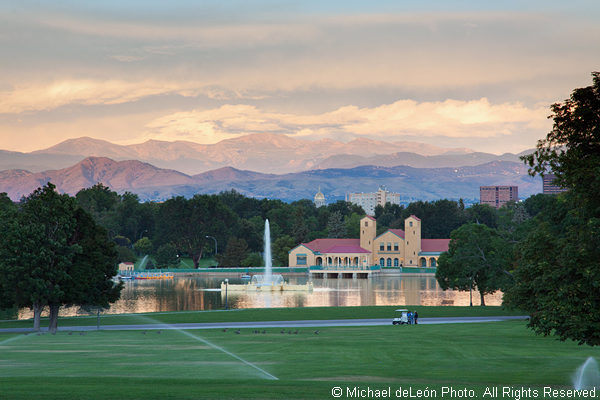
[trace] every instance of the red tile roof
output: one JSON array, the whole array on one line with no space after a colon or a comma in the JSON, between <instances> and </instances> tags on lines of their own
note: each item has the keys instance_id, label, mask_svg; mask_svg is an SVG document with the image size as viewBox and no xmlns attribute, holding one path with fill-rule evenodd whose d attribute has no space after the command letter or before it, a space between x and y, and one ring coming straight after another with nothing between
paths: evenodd
<instances>
[{"instance_id":1,"label":"red tile roof","mask_svg":"<svg viewBox=\"0 0 600 400\"><path fill-rule=\"evenodd\" d=\"M405 239L405 232L403 230L399 229L389 229L389 231L404 239Z\"/></svg>"},{"instance_id":2,"label":"red tile roof","mask_svg":"<svg viewBox=\"0 0 600 400\"><path fill-rule=\"evenodd\" d=\"M363 249L360 245L360 239L316 239L308 243L302 244L314 252L327 253L370 253L370 251Z\"/></svg>"},{"instance_id":3,"label":"red tile roof","mask_svg":"<svg viewBox=\"0 0 600 400\"><path fill-rule=\"evenodd\" d=\"M414 215L411 215L409 216L419 221L421 221L418 217L413 214Z\"/></svg>"},{"instance_id":4,"label":"red tile roof","mask_svg":"<svg viewBox=\"0 0 600 400\"><path fill-rule=\"evenodd\" d=\"M450 239L421 239L421 251L426 252L443 252L448 251L448 247L449 245Z\"/></svg>"},{"instance_id":5,"label":"red tile roof","mask_svg":"<svg viewBox=\"0 0 600 400\"><path fill-rule=\"evenodd\" d=\"M366 217L374 221L375 221L377 220L373 217L368 215L366 215Z\"/></svg>"}]
</instances>

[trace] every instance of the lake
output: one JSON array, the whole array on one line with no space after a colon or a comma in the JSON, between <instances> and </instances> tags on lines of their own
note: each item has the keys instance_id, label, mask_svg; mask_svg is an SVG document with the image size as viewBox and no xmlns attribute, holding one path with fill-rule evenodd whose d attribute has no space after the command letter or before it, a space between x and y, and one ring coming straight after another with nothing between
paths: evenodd
<instances>
[{"instance_id":1,"label":"lake","mask_svg":"<svg viewBox=\"0 0 600 400\"><path fill-rule=\"evenodd\" d=\"M386 305L418 305L433 306L446 305L469 306L469 292L442 291L433 275L420 275L418 276L379 276L368 279L313 279L314 290L310 292L267 292L233 293L228 291L227 300L229 308L301 307L359 306ZM126 281L120 299L103 314L145 313L152 312L212 310L223 309L225 305L225 293L220 292L220 284L224 277L176 277L172 280L140 280ZM87 315L77 307L61 308L60 316ZM486 305L502 305L502 292L486 296ZM285 280L292 284L305 284L309 278L302 276L285 276ZM19 319L33 318L33 314L29 309L19 311ZM473 305L480 305L478 291L473 291ZM239 284L243 282L237 278L228 277L230 284Z\"/></svg>"}]
</instances>

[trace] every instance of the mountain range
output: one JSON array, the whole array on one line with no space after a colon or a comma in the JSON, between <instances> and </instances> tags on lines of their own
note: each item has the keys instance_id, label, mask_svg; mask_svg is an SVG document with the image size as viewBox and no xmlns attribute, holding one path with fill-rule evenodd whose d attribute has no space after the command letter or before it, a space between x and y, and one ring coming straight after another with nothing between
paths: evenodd
<instances>
[{"instance_id":1,"label":"mountain range","mask_svg":"<svg viewBox=\"0 0 600 400\"><path fill-rule=\"evenodd\" d=\"M59 191L74 195L80 190L100 182L118 192L127 191L138 194L142 201L160 201L176 196L190 197L198 193L216 193L233 189L245 195L260 198L276 198L288 201L303 199L312 199L319 186L329 202L342 199L350 192L371 192L383 185L389 190L401 194L401 201L405 203L417 200L429 201L444 198L454 199L463 198L467 203L476 201L479 196L479 186L507 184L519 186L520 198L541 192L541 179L529 177L525 164L508 161L492 161L480 165L445 168L416 168L408 166L383 167L370 165L351 168L316 169L294 173L268 174L226 167L194 175L190 175L171 169L164 169L138 160L117 161L104 157L88 157L67 168L38 172L16 169L0 171L0 192L7 192L13 200L17 200L50 181L57 186Z\"/></svg>"},{"instance_id":2,"label":"mountain range","mask_svg":"<svg viewBox=\"0 0 600 400\"><path fill-rule=\"evenodd\" d=\"M0 150L0 170L21 169L33 172L67 168L88 157L107 157L115 161L136 160L148 163L160 168L176 170L189 175L193 175L225 167L268 173L291 173L317 169L346 168L368 165L389 167L403 165L419 168L432 168L472 166L494 161L508 161L519 162L519 154L494 155L463 148L448 149L416 142L388 142L361 138L346 143L329 139L310 141L277 134L252 134L222 141L215 144L201 144L183 141L170 142L151 140L139 144L119 145L105 141L86 137L67 140L49 148L27 153Z\"/></svg>"}]
</instances>

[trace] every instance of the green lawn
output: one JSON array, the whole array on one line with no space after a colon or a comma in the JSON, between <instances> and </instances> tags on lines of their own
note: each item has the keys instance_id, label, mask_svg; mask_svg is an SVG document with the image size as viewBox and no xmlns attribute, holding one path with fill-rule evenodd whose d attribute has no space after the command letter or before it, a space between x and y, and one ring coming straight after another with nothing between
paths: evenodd
<instances>
[{"instance_id":1,"label":"green lawn","mask_svg":"<svg viewBox=\"0 0 600 400\"><path fill-rule=\"evenodd\" d=\"M319 329L318 336L313 329L303 328L296 334L273 328L257 334L251 329L234 330L162 331L138 331L92 332L85 334L60 332L56 335L18 335L0 334L0 399L162 399L235 398L286 398L331 399L331 387L359 386L372 389L429 388L441 391L441 386L465 387L475 390L480 398L485 388L492 386L539 387L544 386L571 387L571 375L589 356L600 357L600 350L533 335L521 320L491 323L436 325L331 328Z\"/></svg>"},{"instance_id":2,"label":"green lawn","mask_svg":"<svg viewBox=\"0 0 600 400\"><path fill-rule=\"evenodd\" d=\"M495 306L486 307L424 306L358 306L356 307L314 307L292 308L244 309L213 311L181 312L149 313L151 314L144 314L161 323L237 322L254 321L312 320L335 319L390 318L394 317L394 310L398 308L407 308L418 311L420 317L494 316L505 315L524 315L518 311L511 311ZM143 319L138 315L107 315L101 317L101 325L141 324L148 323L148 319ZM96 325L96 317L72 317L59 319L59 326L90 325ZM0 328L21 327L32 327L32 321L0 321ZM47 326L47 319L42 319L42 326Z\"/></svg>"}]
</instances>

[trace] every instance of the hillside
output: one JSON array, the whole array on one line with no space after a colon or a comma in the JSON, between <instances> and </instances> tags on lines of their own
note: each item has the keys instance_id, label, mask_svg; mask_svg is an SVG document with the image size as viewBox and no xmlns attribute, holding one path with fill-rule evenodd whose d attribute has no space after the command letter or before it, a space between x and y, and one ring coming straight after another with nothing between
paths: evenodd
<instances>
[{"instance_id":1,"label":"hillside","mask_svg":"<svg viewBox=\"0 0 600 400\"><path fill-rule=\"evenodd\" d=\"M347 193L376 191L379 186L384 185L390 190L401 194L403 203L422 199L428 201L445 198L475 201L479 196L479 185L518 185L521 199L541 191L541 179L530 177L524 164L507 161L496 161L474 166L454 168L416 168L405 166L384 167L364 166L346 169L339 168L310 170L296 173L280 174L266 174L227 167L191 176L174 170L161 169L149 164L136 161L116 161L102 157L90 157L68 168L35 173L23 170L0 171L0 192L6 192L15 201L51 180L61 192L75 194L80 190L100 182L119 192L129 191L138 194L144 201L161 201L177 195L190 197L198 193L216 193L233 189L248 196L263 198L274 198L290 201L302 199L312 199L319 185L329 202L344 199Z\"/></svg>"}]
</instances>

